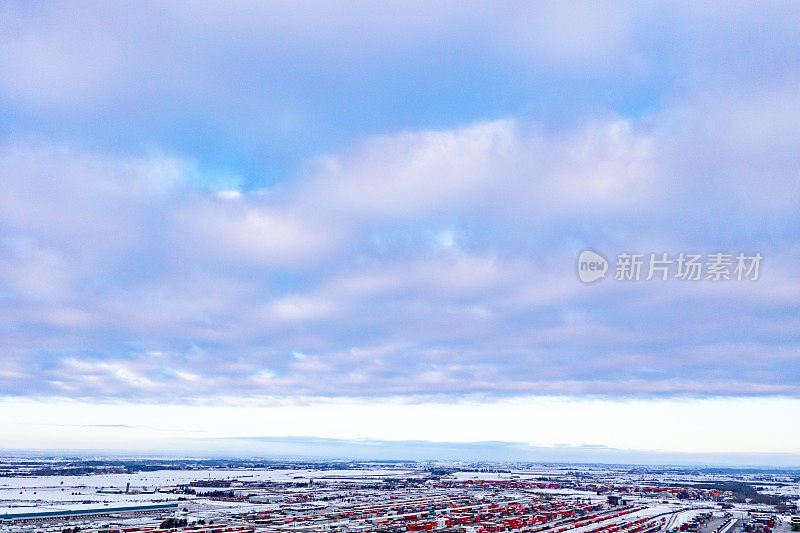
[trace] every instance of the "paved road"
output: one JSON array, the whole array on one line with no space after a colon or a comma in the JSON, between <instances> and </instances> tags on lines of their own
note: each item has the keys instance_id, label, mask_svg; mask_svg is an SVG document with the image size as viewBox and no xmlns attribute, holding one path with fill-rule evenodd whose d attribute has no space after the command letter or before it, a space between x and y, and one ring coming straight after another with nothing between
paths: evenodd
<instances>
[{"instance_id":1,"label":"paved road","mask_svg":"<svg viewBox=\"0 0 800 533\"><path fill-rule=\"evenodd\" d=\"M732 523L728 523L730 519L727 518L722 520L718 527L721 527L719 533L741 533L741 529L742 521L739 519L733 518Z\"/></svg>"},{"instance_id":2,"label":"paved road","mask_svg":"<svg viewBox=\"0 0 800 533\"><path fill-rule=\"evenodd\" d=\"M698 533L716 533L717 529L723 525L726 521L726 519L722 517L712 517L706 525L698 529Z\"/></svg>"}]
</instances>

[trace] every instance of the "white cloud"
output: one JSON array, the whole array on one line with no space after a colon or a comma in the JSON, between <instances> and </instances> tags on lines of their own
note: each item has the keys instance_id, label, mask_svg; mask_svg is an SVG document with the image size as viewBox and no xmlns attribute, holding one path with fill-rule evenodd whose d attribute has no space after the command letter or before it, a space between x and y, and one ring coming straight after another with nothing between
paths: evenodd
<instances>
[{"instance_id":1,"label":"white cloud","mask_svg":"<svg viewBox=\"0 0 800 533\"><path fill-rule=\"evenodd\" d=\"M565 70L583 74L611 66L615 63L628 61L626 55L635 47L634 40L635 22L631 6L625 3L603 6L587 1L550 4L525 4L514 9L498 10L502 15L496 18L497 29L493 34L494 41L507 53L531 66L545 66L550 69ZM641 11L649 9L644 5L636 5Z\"/></svg>"},{"instance_id":2,"label":"white cloud","mask_svg":"<svg viewBox=\"0 0 800 533\"><path fill-rule=\"evenodd\" d=\"M176 215L175 239L188 246L188 254L195 250L205 255L214 255L224 262L253 262L267 265L300 263L308 261L334 247L340 237L333 223L326 226L300 212L293 212L253 202L233 203L233 204L213 202L204 197L178 207Z\"/></svg>"},{"instance_id":3,"label":"white cloud","mask_svg":"<svg viewBox=\"0 0 800 533\"><path fill-rule=\"evenodd\" d=\"M342 156L330 156L301 182L227 198L191 183L197 164L166 156L132 159L22 143L7 146L0 156L7 195L2 206L4 257L0 262L0 278L13 306L2 310L10 329L6 342L18 351L11 372L24 378L4 378L5 389L136 398L224 393L254 382L262 394L416 395L437 386L445 394L589 393L618 395L765 394L797 393L781 368L795 363L756 357L786 332L759 318L765 305L791 301L795 251L762 248L770 270L758 284L720 287L712 284L621 287L612 281L590 289L578 283L573 272L576 253L588 244L612 253L632 247L698 246L687 240L684 225L700 223L708 206L680 193L718 157L713 152L701 159L693 147L669 142L696 123L674 119L687 113L681 108L655 116L650 124L610 119L555 132L512 121L482 123L446 131L384 135ZM767 337L735 360L760 372L737 375L735 364L721 368L710 355L709 339L732 334L745 323ZM95 355L75 356L75 333L91 339L91 354L108 353L109 362L99 364ZM717 205L738 201L738 189L714 189ZM648 346L649 341L668 343L678 330L686 339L663 353ZM74 362L35 368L43 350L51 358ZM712 305L716 311L703 333L695 325ZM685 172L665 179L664 172L678 161ZM765 145L747 157L770 157L774 152ZM788 206L799 199L790 186L782 199ZM736 249L756 245L740 235ZM308 355L304 362L288 357L294 351ZM701 378L678 380L688 370ZM797 329L790 316L779 323ZM790 170L777 168L776 181ZM165 354L158 359L144 354L155 351ZM688 164L678 150L693 155ZM689 304L689 312L672 312Z\"/></svg>"},{"instance_id":4,"label":"white cloud","mask_svg":"<svg viewBox=\"0 0 800 533\"><path fill-rule=\"evenodd\" d=\"M478 124L451 131L406 133L382 137L369 141L359 150L346 158L329 157L320 162L320 167L310 185L307 202L340 210L340 216L363 214L380 217L389 216L408 216L449 206L470 203L488 186L504 179L493 172L516 144L515 128L512 120Z\"/></svg>"},{"instance_id":5,"label":"white cloud","mask_svg":"<svg viewBox=\"0 0 800 533\"><path fill-rule=\"evenodd\" d=\"M429 216L441 212L487 212L495 215L543 219L581 210L584 214L618 213L634 207L640 209L649 204L657 193L659 172L651 141L643 132L637 132L629 121L620 120L587 124L584 128L564 133L548 133L531 128L520 128L512 119L467 126L450 131L405 133L366 142L360 149L345 157L326 157L301 193L299 201L331 211L332 216L345 218L404 219Z\"/></svg>"},{"instance_id":6,"label":"white cloud","mask_svg":"<svg viewBox=\"0 0 800 533\"><path fill-rule=\"evenodd\" d=\"M280 320L284 321L288 321L316 319L324 318L333 314L335 310L333 306L330 302L320 298L307 297L301 296L289 296L272 302L267 307L270 314Z\"/></svg>"},{"instance_id":7,"label":"white cloud","mask_svg":"<svg viewBox=\"0 0 800 533\"><path fill-rule=\"evenodd\" d=\"M796 394L794 345L797 265L796 226L800 192L796 185L794 91L774 87L752 94L731 91L699 93L637 120L599 114L557 127L520 118L476 122L448 129L408 131L372 137L312 161L300 175L260 191L207 187L198 176L206 171L198 161L161 153L133 157L21 140L7 142L0 151L0 247L1 345L15 355L0 378L4 392L47 395L56 390L76 396L189 397L224 394L248 386L266 395L420 395L437 386L443 394L606 394L611 395ZM766 258L763 278L751 285L581 285L573 272L576 253L588 245L610 254L620 251L761 251ZM711 340L741 336L749 348L729 362ZM788 347L784 359L769 357L776 345Z\"/></svg>"}]
</instances>

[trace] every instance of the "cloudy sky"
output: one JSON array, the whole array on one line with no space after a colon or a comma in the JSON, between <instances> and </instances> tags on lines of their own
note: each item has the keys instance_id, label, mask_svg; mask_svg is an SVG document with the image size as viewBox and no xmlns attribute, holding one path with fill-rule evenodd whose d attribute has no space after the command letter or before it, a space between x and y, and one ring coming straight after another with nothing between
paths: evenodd
<instances>
[{"instance_id":1,"label":"cloudy sky","mask_svg":"<svg viewBox=\"0 0 800 533\"><path fill-rule=\"evenodd\" d=\"M380 454L438 455L418 443L505 443L565 459L563 450L610 449L641 453L730 453L747 462L800 462L800 165L800 4L685 2L577 3L415 2L167 3L5 2L0 5L0 340L0 448L182 449L290 453L296 437L318 437L346 456L367 442L393 443ZM758 280L613 280L614 259L619 252L762 254ZM576 258L584 248L600 252L612 263L607 278L588 286L577 279Z\"/></svg>"}]
</instances>

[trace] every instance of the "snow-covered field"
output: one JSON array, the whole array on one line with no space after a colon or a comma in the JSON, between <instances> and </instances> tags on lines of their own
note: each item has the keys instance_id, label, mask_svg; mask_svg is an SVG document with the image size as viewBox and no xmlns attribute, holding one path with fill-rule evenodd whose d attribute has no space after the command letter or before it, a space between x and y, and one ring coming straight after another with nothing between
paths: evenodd
<instances>
[{"instance_id":1,"label":"snow-covered field","mask_svg":"<svg viewBox=\"0 0 800 533\"><path fill-rule=\"evenodd\" d=\"M41 507L51 504L78 503L88 502L122 504L128 502L160 502L177 499L182 495L155 491L169 489L195 481L227 480L289 482L305 482L311 479L335 479L340 482L355 481L400 475L413 476L413 471L380 469L319 470L307 469L212 469L208 470L167 470L129 474L96 474L76 476L0 477L0 507L34 506ZM114 489L125 490L129 484L131 492L122 494L98 493L99 489Z\"/></svg>"}]
</instances>

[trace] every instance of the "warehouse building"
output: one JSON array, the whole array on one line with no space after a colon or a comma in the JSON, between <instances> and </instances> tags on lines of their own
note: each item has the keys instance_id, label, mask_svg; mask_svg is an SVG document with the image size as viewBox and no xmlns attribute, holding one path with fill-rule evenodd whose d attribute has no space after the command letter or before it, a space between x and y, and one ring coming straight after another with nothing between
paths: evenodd
<instances>
[{"instance_id":1,"label":"warehouse building","mask_svg":"<svg viewBox=\"0 0 800 533\"><path fill-rule=\"evenodd\" d=\"M124 514L130 516L146 513L159 512L170 512L177 511L178 503L165 503L163 504L154 504L115 506L89 506L54 508L39 509L31 508L6 508L0 509L0 524L33 522L49 520L69 519L105 516L115 514Z\"/></svg>"}]
</instances>

